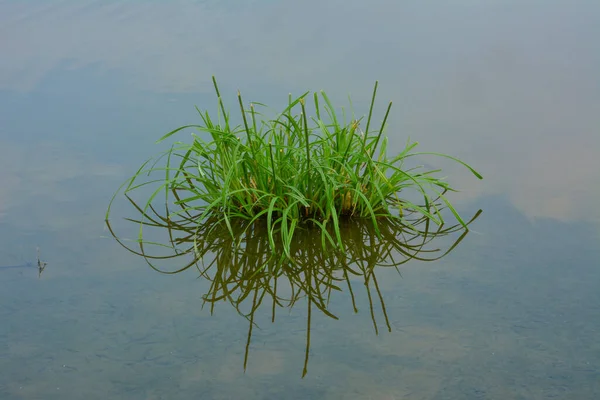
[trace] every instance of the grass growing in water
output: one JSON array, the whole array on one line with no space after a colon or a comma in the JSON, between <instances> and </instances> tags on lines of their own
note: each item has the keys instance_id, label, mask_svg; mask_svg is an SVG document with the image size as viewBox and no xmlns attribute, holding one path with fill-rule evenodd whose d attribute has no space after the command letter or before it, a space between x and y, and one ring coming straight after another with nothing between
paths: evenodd
<instances>
[{"instance_id":1,"label":"grass growing in water","mask_svg":"<svg viewBox=\"0 0 600 400\"><path fill-rule=\"evenodd\" d=\"M216 80L212 77L219 105L216 120L208 112L197 109L204 124L182 126L163 136L160 142L185 129L194 128L211 137L208 141L199 135L192 133L193 143L177 143L152 163L149 159L123 186L126 194L155 181L138 182L141 177L160 171L160 187L151 194L145 206L146 212L157 195L165 191L167 205L171 193L174 197L174 203L180 207L174 214L192 216L200 223L209 217L225 223L232 234L231 220L241 218L252 222L265 219L271 251L276 253L275 239L281 239L283 255L291 258L290 249L295 231L309 225L320 230L323 248L330 244L343 250L340 229L341 220L355 218L371 220L378 235L378 219L394 220L410 227L410 222L405 219L406 212L419 213L441 227L444 222L440 207L435 200L439 199L466 229L466 224L445 196L448 191L455 191L449 184L434 175L441 170L424 170L420 167L409 168L404 166L406 159L419 155L434 155L448 158L462 164L481 180L481 175L461 160L441 153L415 152L416 142L409 142L400 153L391 157L387 155L388 138L383 134L392 104L388 105L382 122L376 125L372 120L377 88L375 84L367 117L347 122L345 114L340 118L325 92L312 93L314 116L307 116L310 91L295 99L289 98L288 106L274 118L266 119L254 106L265 106L256 102L246 107L238 91L238 101L242 124L233 125L230 113L226 110ZM407 199L402 193L416 191L420 199L418 204ZM156 166L162 158L166 158L166 166ZM364 121L364 132L360 127ZM108 221L110 204L106 216Z\"/></svg>"}]
</instances>

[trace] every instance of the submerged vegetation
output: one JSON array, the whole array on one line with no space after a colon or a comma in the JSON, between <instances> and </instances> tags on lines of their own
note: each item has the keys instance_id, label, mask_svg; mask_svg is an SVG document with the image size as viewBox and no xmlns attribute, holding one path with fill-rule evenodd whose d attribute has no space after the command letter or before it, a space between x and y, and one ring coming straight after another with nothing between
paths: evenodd
<instances>
[{"instance_id":1,"label":"submerged vegetation","mask_svg":"<svg viewBox=\"0 0 600 400\"><path fill-rule=\"evenodd\" d=\"M312 93L312 114L309 118L310 92L295 99L289 97L287 107L273 118L266 118L256 109L264 104L253 103L246 107L238 91L240 123L234 125L231 115L225 107L216 80L212 77L218 101L217 117L211 117L209 113L196 108L203 124L182 126L163 136L160 142L185 129L194 128L198 133L192 133L192 143L178 142L157 158L149 160L121 187L128 194L150 183L160 183L159 187L150 194L142 211L147 212L153 201L164 191L165 201L180 207L168 217L194 219L199 227L207 219L225 224L233 236L232 219L241 219L251 223L264 220L272 255L291 257L291 245L299 228L311 227L319 230L322 248L330 245L342 249L341 225L344 220L367 220L371 222L375 233L380 234L379 224L382 220L393 221L407 227L412 226L406 218L407 213L417 213L440 226L445 222L436 199L449 210L464 228L465 223L445 196L446 192L455 190L445 181L435 175L441 171L406 166L406 160L417 155L435 155L451 159L465 166L477 177L482 178L474 169L460 160L444 154L415 152L416 142L409 142L397 155L387 155L388 139L384 132L392 104L388 105L381 123L374 123L373 112L377 91L376 82L366 119L339 115L325 92ZM142 179L157 172L160 178L149 181ZM275 249L276 236L283 245L279 251ZM412 201L405 195L410 192L420 200ZM106 214L108 220L114 196Z\"/></svg>"}]
</instances>

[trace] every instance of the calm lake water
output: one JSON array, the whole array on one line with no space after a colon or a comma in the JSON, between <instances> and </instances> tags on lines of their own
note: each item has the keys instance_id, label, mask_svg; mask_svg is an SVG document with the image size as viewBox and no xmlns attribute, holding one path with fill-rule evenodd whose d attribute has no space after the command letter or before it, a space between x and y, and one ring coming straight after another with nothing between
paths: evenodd
<instances>
[{"instance_id":1,"label":"calm lake water","mask_svg":"<svg viewBox=\"0 0 600 400\"><path fill-rule=\"evenodd\" d=\"M108 1L0 1L0 399L600 399L600 187L600 3L593 1L532 0L428 2L354 1ZM420 142L421 151L442 151L468 161L485 176L481 182L462 169L436 159L423 159L432 166L442 167L460 192L449 196L466 218L484 210L455 251L435 262L409 261L398 272L387 267L375 271L391 332L387 328L379 296L373 293L373 315L365 285L356 279L352 295L342 283L327 307L339 320L313 310L307 375L303 378L308 310L302 299L291 309L280 308L273 324L270 303L256 310L246 369L244 363L249 324L228 302L218 302L213 312L201 302L211 283L191 270L174 275L160 274L116 243L104 225L104 213L114 191L148 157L167 148L153 142L174 127L199 122L193 107L216 110L210 77L216 74L227 103L234 107L237 88L246 98L277 106L286 102L288 93L325 89L336 104L345 105L351 93L357 114L366 114L374 80L379 80L379 113L390 99L394 104L389 128L390 148L400 150L408 137ZM47 267L38 277L36 248ZM113 222L125 228L121 213Z\"/></svg>"}]
</instances>

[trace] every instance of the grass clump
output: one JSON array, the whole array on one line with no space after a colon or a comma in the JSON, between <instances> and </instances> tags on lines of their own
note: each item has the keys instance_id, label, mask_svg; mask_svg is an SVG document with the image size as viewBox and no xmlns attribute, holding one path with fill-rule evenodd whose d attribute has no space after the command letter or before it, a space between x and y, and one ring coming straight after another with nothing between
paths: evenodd
<instances>
[{"instance_id":1,"label":"grass clump","mask_svg":"<svg viewBox=\"0 0 600 400\"><path fill-rule=\"evenodd\" d=\"M404 218L407 212L420 214L441 227L444 221L440 208L448 208L466 229L466 225L444 194L453 190L448 183L435 175L441 170L425 170L421 167L405 167L407 158L428 154L449 158L465 166L480 180L482 176L461 160L441 153L414 152L417 142L409 142L397 155L387 156L388 140L384 133L392 103L388 106L381 123L374 124L373 111L377 90L376 82L367 117L346 121L346 115L339 116L325 92L306 93L295 99L289 98L287 107L273 118L265 118L255 107L265 105L256 103L245 106L238 91L240 123L234 124L230 113L226 110L216 80L212 77L218 101L218 112L216 118L196 107L203 124L182 126L164 135L158 143L185 129L194 128L199 134L193 133L191 143L176 143L152 163L148 160L124 185L126 194L150 183L138 181L144 176L160 172L159 187L148 198L145 211L163 190L167 203L172 202L180 208L171 215L194 217L199 224L209 218L226 224L231 232L231 221L240 218L251 222L265 220L271 251L276 252L275 239L281 242L284 255L290 257L290 248L296 230L309 226L319 230L323 247L330 244L341 248L340 224L343 219L369 219L378 233L378 220L387 219L410 225ZM418 194L418 201L410 201L404 194L411 192ZM165 166L158 166L158 160L166 159ZM309 117L309 102L314 115Z\"/></svg>"}]
</instances>

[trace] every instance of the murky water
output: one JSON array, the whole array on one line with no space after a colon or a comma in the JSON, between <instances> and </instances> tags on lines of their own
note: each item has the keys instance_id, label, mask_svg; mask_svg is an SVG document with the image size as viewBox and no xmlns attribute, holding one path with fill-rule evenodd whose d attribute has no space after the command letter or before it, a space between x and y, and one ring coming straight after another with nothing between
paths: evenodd
<instances>
[{"instance_id":1,"label":"murky water","mask_svg":"<svg viewBox=\"0 0 600 400\"><path fill-rule=\"evenodd\" d=\"M270 399L600 399L600 213L596 200L600 194L600 79L600 54L596 51L600 28L600 6L590 1L420 2L271 2L156 2L40 1L0 1L0 388L0 399L232 399L243 398ZM277 306L275 323L271 297L255 310L250 342L249 321L226 300L202 306L215 275L201 277L193 268L174 275L160 274L117 244L104 224L105 209L115 189L148 157L164 149L153 141L172 128L197 121L193 106L215 110L210 75L215 74L230 105L239 87L248 99L283 105L289 92L325 89L338 105L351 93L356 110L364 112L374 80L379 80L381 109L387 100L394 100L389 147L400 147L410 135L424 150L449 152L474 165L486 178L480 182L451 165L439 164L462 191L450 197L466 217L484 209L463 241L448 255L435 262L410 261L396 269L377 267L368 287L360 276L352 276L350 293L342 269L330 274L340 289L321 299L337 321L315 307L311 311L309 359L305 378L308 309L306 298L298 299L292 308ZM439 239L439 247L447 249L458 234ZM278 293L289 300L291 277ZM123 220L113 224L134 239ZM41 262L48 262L41 275L37 268L37 247ZM270 287L248 282L245 288ZM247 312L254 294L241 307Z\"/></svg>"}]
</instances>

